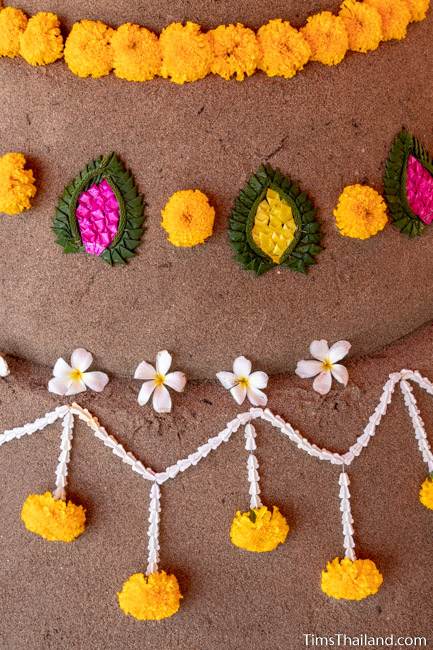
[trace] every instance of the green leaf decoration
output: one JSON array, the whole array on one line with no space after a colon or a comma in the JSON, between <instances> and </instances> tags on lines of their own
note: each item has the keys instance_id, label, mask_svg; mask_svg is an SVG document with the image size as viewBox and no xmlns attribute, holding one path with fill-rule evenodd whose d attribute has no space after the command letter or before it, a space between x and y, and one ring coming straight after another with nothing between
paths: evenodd
<instances>
[{"instance_id":1,"label":"green leaf decoration","mask_svg":"<svg viewBox=\"0 0 433 650\"><path fill-rule=\"evenodd\" d=\"M316 257L322 249L320 225L316 219L316 210L308 196L290 179L268 165L262 165L250 178L235 200L229 223L229 239L235 254L235 258L243 268L260 275L278 266L306 274L310 266L316 264ZM278 202L283 211L287 206L291 209L290 236L288 246L281 251L277 259L259 245L254 233L258 211L269 198L269 190L273 190L272 200ZM263 227L272 235L272 226L268 224ZM278 233L284 232L280 228Z\"/></svg>"},{"instance_id":2,"label":"green leaf decoration","mask_svg":"<svg viewBox=\"0 0 433 650\"><path fill-rule=\"evenodd\" d=\"M433 185L433 161L429 154L415 136L403 129L396 137L393 143L385 166L384 183L384 195L393 224L398 230L412 238L421 235L425 226L419 215L415 213L411 206L407 192L408 168L409 157L413 156L432 177Z\"/></svg>"},{"instance_id":3,"label":"green leaf decoration","mask_svg":"<svg viewBox=\"0 0 433 650\"><path fill-rule=\"evenodd\" d=\"M139 193L132 175L115 153L92 160L65 189L57 205L52 227L56 237L56 241L63 249L65 253L77 253L85 251L76 214L79 197L94 184L99 184L104 180L108 183L116 198L119 208L119 221L117 231L112 241L99 256L102 260L111 265L124 265L136 254L144 229L144 199Z\"/></svg>"}]
</instances>

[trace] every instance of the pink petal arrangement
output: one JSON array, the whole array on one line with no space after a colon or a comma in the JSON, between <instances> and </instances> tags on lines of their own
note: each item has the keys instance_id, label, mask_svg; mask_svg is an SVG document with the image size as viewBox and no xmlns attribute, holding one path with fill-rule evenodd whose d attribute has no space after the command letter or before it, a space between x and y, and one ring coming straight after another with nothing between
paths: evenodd
<instances>
[{"instance_id":1,"label":"pink petal arrangement","mask_svg":"<svg viewBox=\"0 0 433 650\"><path fill-rule=\"evenodd\" d=\"M407 167L407 181L406 185L407 197L409 205L414 214L418 216L425 224L430 224L433 220L433 177L428 171L413 155L409 155Z\"/></svg>"},{"instance_id":2,"label":"pink petal arrangement","mask_svg":"<svg viewBox=\"0 0 433 650\"><path fill-rule=\"evenodd\" d=\"M89 189L81 194L78 199L78 205L76 211L76 216L80 231L83 244L85 249L88 254L98 256L102 254L105 249L109 247L116 235L118 229L120 213L119 205L114 192L105 178L101 183L92 185Z\"/></svg>"}]
</instances>

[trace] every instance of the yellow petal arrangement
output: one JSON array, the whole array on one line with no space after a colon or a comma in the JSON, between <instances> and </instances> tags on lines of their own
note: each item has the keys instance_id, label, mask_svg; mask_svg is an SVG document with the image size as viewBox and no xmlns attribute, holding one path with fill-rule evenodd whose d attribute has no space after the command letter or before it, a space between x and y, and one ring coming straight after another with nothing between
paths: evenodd
<instances>
[{"instance_id":1,"label":"yellow petal arrangement","mask_svg":"<svg viewBox=\"0 0 433 650\"><path fill-rule=\"evenodd\" d=\"M188 455L159 473L148 468L102 427L96 417L75 403L58 407L35 421L0 434L0 446L42 430L62 419L60 450L56 472L56 486L53 493L31 494L24 502L21 517L26 529L49 541L72 542L84 534L86 519L84 508L65 498L75 418L84 422L96 438L143 480L150 482L148 541L148 561L146 571L135 573L125 580L117 596L120 609L127 615L139 621L160 620L173 616L179 610L182 594L176 576L159 568L160 552L159 538L161 505L161 486L202 461L230 439L239 429L244 428L245 446L248 456L246 464L250 501L250 511L236 513L230 528L230 538L234 547L255 553L282 552L277 548L285 542L289 531L288 523L277 507L269 508L263 505L260 498L260 481L254 420L262 420L271 425L299 449L312 457L339 467L339 492L344 554L343 558L336 557L322 570L321 586L323 593L331 598L358 601L376 594L382 585L383 577L373 560L356 558L349 477L346 470L368 445L387 410L396 387L399 384L421 454L428 467L430 475L421 486L419 497L422 504L433 510L433 455L410 381L433 396L433 383L418 372L405 369L391 374L384 386L380 400L363 431L346 453L342 454L321 448L309 441L288 423L268 409L253 407L248 411L238 415L221 431Z\"/></svg>"},{"instance_id":2,"label":"yellow petal arrangement","mask_svg":"<svg viewBox=\"0 0 433 650\"><path fill-rule=\"evenodd\" d=\"M241 24L221 25L205 33L196 22L173 23L164 28L159 37L144 27L126 23L115 29L97 20L82 20L75 23L66 39L64 50L58 17L51 12L38 12L28 20L20 9L9 7L0 10L0 57L22 56L31 66L46 65L64 57L67 66L76 76L99 78L109 74L113 69L116 76L129 81L144 82L160 76L177 84L196 81L212 74L228 79L234 78L241 81L259 69L271 77L278 76L290 78L299 73L310 60L333 66L341 63L348 50L365 53L377 49L381 41L405 39L409 23L424 20L431 0L343 0L338 16L327 10L309 17L305 26L298 30L289 21L278 18L269 21L255 32Z\"/></svg>"}]
</instances>

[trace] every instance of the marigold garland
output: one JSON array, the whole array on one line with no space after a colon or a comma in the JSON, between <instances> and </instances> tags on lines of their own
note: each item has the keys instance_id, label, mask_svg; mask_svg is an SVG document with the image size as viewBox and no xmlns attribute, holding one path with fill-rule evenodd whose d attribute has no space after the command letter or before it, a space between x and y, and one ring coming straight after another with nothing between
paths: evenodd
<instances>
[{"instance_id":1,"label":"marigold garland","mask_svg":"<svg viewBox=\"0 0 433 650\"><path fill-rule=\"evenodd\" d=\"M114 74L119 78L130 81L141 82L147 81L152 79L160 73L162 60L160 44L157 36L147 29L131 23L127 23L120 26L114 33L112 37L113 59Z\"/></svg>"},{"instance_id":2,"label":"marigold garland","mask_svg":"<svg viewBox=\"0 0 433 650\"><path fill-rule=\"evenodd\" d=\"M405 38L407 34L407 30L411 17L411 13L405 1L406 0L363 0L366 4L376 9L380 14L382 22L382 40L386 41L394 39L401 40Z\"/></svg>"},{"instance_id":3,"label":"marigold garland","mask_svg":"<svg viewBox=\"0 0 433 650\"><path fill-rule=\"evenodd\" d=\"M83 78L88 77L99 78L109 74L113 66L113 51L111 45L111 40L115 31L100 21L83 20L74 24L70 33L66 40L64 53L65 61L71 71L76 75Z\"/></svg>"},{"instance_id":4,"label":"marigold garland","mask_svg":"<svg viewBox=\"0 0 433 650\"><path fill-rule=\"evenodd\" d=\"M185 26L180 23L173 23L163 30L160 37L160 43L163 57L161 72L162 77L167 78L177 84L182 84L202 79L210 72L213 56L211 40L207 34L202 33L200 25L188 21Z\"/></svg>"},{"instance_id":5,"label":"marigold garland","mask_svg":"<svg viewBox=\"0 0 433 650\"><path fill-rule=\"evenodd\" d=\"M419 496L420 502L427 508L433 510L433 474L428 477L424 481L421 486Z\"/></svg>"},{"instance_id":6,"label":"marigold garland","mask_svg":"<svg viewBox=\"0 0 433 650\"><path fill-rule=\"evenodd\" d=\"M5 7L4 9L0 9L0 57L3 56L12 58L19 55L20 45L20 36L26 28L28 20L26 15L20 10L13 7Z\"/></svg>"},{"instance_id":7,"label":"marigold garland","mask_svg":"<svg viewBox=\"0 0 433 650\"><path fill-rule=\"evenodd\" d=\"M261 58L258 67L271 77L276 76L281 76L285 78L291 78L306 65L310 57L311 53L310 47L300 32L290 25L289 21L283 21L280 19L271 20L257 31L257 37L261 51Z\"/></svg>"},{"instance_id":8,"label":"marigold garland","mask_svg":"<svg viewBox=\"0 0 433 650\"><path fill-rule=\"evenodd\" d=\"M71 501L66 502L64 499L55 499L50 491L40 495L36 494L29 495L23 505L21 514L21 518L24 524L29 531L38 535L49 541L54 541L71 542L84 532L86 518L84 509L81 505L77 506Z\"/></svg>"},{"instance_id":9,"label":"marigold garland","mask_svg":"<svg viewBox=\"0 0 433 650\"><path fill-rule=\"evenodd\" d=\"M251 76L256 70L260 57L260 50L255 33L250 29L239 23L235 25L221 25L209 32L213 48L213 60L211 66L211 72L218 75L227 80L235 76L238 81L244 80L245 76Z\"/></svg>"},{"instance_id":10,"label":"marigold garland","mask_svg":"<svg viewBox=\"0 0 433 650\"><path fill-rule=\"evenodd\" d=\"M330 597L337 599L355 600L359 601L369 596L377 593L383 581L383 577L372 560L366 559L358 559L354 560L337 558L327 563L326 570L322 571L321 587L323 592Z\"/></svg>"},{"instance_id":11,"label":"marigold garland","mask_svg":"<svg viewBox=\"0 0 433 650\"><path fill-rule=\"evenodd\" d=\"M324 11L307 18L307 24L300 31L307 42L311 50L311 60L319 62L326 65L336 65L344 59L349 46L349 41L347 32L342 18L334 15L328 11Z\"/></svg>"},{"instance_id":12,"label":"marigold garland","mask_svg":"<svg viewBox=\"0 0 433 650\"><path fill-rule=\"evenodd\" d=\"M289 527L285 518L280 512L278 508L274 506L272 512L265 506L252 509L247 512L237 512L231 526L230 535L232 544L242 549L252 552L269 552L274 550L281 544L285 542L289 531Z\"/></svg>"},{"instance_id":13,"label":"marigold garland","mask_svg":"<svg viewBox=\"0 0 433 650\"><path fill-rule=\"evenodd\" d=\"M343 19L349 40L349 48L354 51L365 53L377 49L382 39L382 22L380 14L375 8L356 0L345 0L340 9L339 16Z\"/></svg>"},{"instance_id":14,"label":"marigold garland","mask_svg":"<svg viewBox=\"0 0 433 650\"><path fill-rule=\"evenodd\" d=\"M118 600L120 608L125 614L130 615L138 620L160 620L174 615L179 609L182 597L177 579L173 574L168 574L164 571L159 571L146 576L142 573L137 573L131 576L123 585L122 589L118 594Z\"/></svg>"},{"instance_id":15,"label":"marigold garland","mask_svg":"<svg viewBox=\"0 0 433 650\"><path fill-rule=\"evenodd\" d=\"M32 169L25 169L26 161L25 156L21 153L11 152L0 157L0 213L4 213L10 215L18 214L31 207L31 200L36 194L35 178Z\"/></svg>"},{"instance_id":16,"label":"marigold garland","mask_svg":"<svg viewBox=\"0 0 433 650\"><path fill-rule=\"evenodd\" d=\"M192 247L202 243L212 235L215 216L215 210L209 203L207 196L199 190L181 190L173 194L169 199L162 211L162 227L168 234L168 239L174 246L181 247Z\"/></svg>"},{"instance_id":17,"label":"marigold garland","mask_svg":"<svg viewBox=\"0 0 433 650\"><path fill-rule=\"evenodd\" d=\"M426 17L426 15L430 5L430 0L405 0L405 2L408 7L411 14L411 21L416 22L423 21Z\"/></svg>"},{"instance_id":18,"label":"marigold garland","mask_svg":"<svg viewBox=\"0 0 433 650\"><path fill-rule=\"evenodd\" d=\"M49 12L39 12L30 18L27 24L25 31L21 34L19 39L20 45L20 55L31 65L36 66L49 64L61 58L63 54L63 40L60 30L60 23L56 14Z\"/></svg>"},{"instance_id":19,"label":"marigold garland","mask_svg":"<svg viewBox=\"0 0 433 650\"><path fill-rule=\"evenodd\" d=\"M348 237L360 239L366 239L380 232L385 226L387 222L386 205L381 195L371 187L357 184L353 185L347 186L340 195L337 206L333 213L336 219L336 224L341 234Z\"/></svg>"}]
</instances>

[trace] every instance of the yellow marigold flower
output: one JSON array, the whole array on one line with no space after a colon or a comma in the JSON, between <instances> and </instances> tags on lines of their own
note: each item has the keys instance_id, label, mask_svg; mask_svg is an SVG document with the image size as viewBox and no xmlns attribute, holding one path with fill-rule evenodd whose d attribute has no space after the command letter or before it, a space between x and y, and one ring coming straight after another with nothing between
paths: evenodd
<instances>
[{"instance_id":1,"label":"yellow marigold flower","mask_svg":"<svg viewBox=\"0 0 433 650\"><path fill-rule=\"evenodd\" d=\"M371 51L377 49L382 38L382 20L380 14L375 8L361 2L354 0L345 0L342 5L339 15L343 20L348 34L349 42L349 48L354 51L363 52Z\"/></svg>"},{"instance_id":2,"label":"yellow marigold flower","mask_svg":"<svg viewBox=\"0 0 433 650\"><path fill-rule=\"evenodd\" d=\"M23 154L19 153L8 153L0 157L0 213L12 215L18 214L31 207L31 199L35 196L36 191L34 175L32 169L25 169L26 160Z\"/></svg>"},{"instance_id":3,"label":"yellow marigold flower","mask_svg":"<svg viewBox=\"0 0 433 650\"><path fill-rule=\"evenodd\" d=\"M0 56L4 56L13 58L19 55L19 42L20 36L24 31L27 25L28 20L25 14L20 10L13 7L5 7L4 9L0 9Z\"/></svg>"},{"instance_id":4,"label":"yellow marigold flower","mask_svg":"<svg viewBox=\"0 0 433 650\"><path fill-rule=\"evenodd\" d=\"M361 600L369 596L377 593L383 581L383 577L377 568L374 562L368 559L363 560L359 559L353 561L348 558L341 559L336 557L332 562L328 562L326 569L322 571L321 587L323 592L330 597L337 599L356 600Z\"/></svg>"},{"instance_id":5,"label":"yellow marigold flower","mask_svg":"<svg viewBox=\"0 0 433 650\"><path fill-rule=\"evenodd\" d=\"M433 475L431 475L423 482L421 486L419 495L420 501L425 507L433 510Z\"/></svg>"},{"instance_id":6,"label":"yellow marigold flower","mask_svg":"<svg viewBox=\"0 0 433 650\"><path fill-rule=\"evenodd\" d=\"M289 22L278 19L271 20L259 29L257 35L258 40L261 50L261 59L258 67L271 77L276 76L281 76L287 78L293 77L298 71L302 70L304 66L309 60L311 53L310 47L300 32L291 26Z\"/></svg>"},{"instance_id":7,"label":"yellow marigold flower","mask_svg":"<svg viewBox=\"0 0 433 650\"><path fill-rule=\"evenodd\" d=\"M191 247L203 243L206 239L212 235L215 216L215 210L209 203L207 196L199 190L183 190L174 193L169 199L162 211L162 221L161 225L168 234L168 238L171 243L178 247Z\"/></svg>"},{"instance_id":8,"label":"yellow marigold flower","mask_svg":"<svg viewBox=\"0 0 433 650\"><path fill-rule=\"evenodd\" d=\"M26 29L20 36L20 55L30 64L34 66L50 64L63 56L63 40L60 30L60 23L58 17L54 13L48 12L39 12L29 19Z\"/></svg>"},{"instance_id":9,"label":"yellow marigold flower","mask_svg":"<svg viewBox=\"0 0 433 650\"><path fill-rule=\"evenodd\" d=\"M410 11L406 4L405 0L364 0L364 2L378 11L382 20L382 40L386 41L394 39L398 40L405 39L407 32L407 28L410 21L411 15Z\"/></svg>"},{"instance_id":10,"label":"yellow marigold flower","mask_svg":"<svg viewBox=\"0 0 433 650\"><path fill-rule=\"evenodd\" d=\"M99 78L109 74L113 66L113 53L111 45L114 30L100 21L82 20L74 24L70 33L66 40L64 56L67 65L74 74L80 77L88 77Z\"/></svg>"},{"instance_id":11,"label":"yellow marigold flower","mask_svg":"<svg viewBox=\"0 0 433 650\"><path fill-rule=\"evenodd\" d=\"M307 18L307 24L300 30L303 36L309 45L311 50L311 60L320 62L326 65L336 65L341 62L344 58L348 49L349 43L347 32L343 20L337 16L328 11L324 11Z\"/></svg>"},{"instance_id":12,"label":"yellow marigold flower","mask_svg":"<svg viewBox=\"0 0 433 650\"><path fill-rule=\"evenodd\" d=\"M145 28L131 23L127 23L120 26L114 33L112 39L114 73L118 77L129 81L142 82L153 79L160 72L162 59L160 45L157 36Z\"/></svg>"},{"instance_id":13,"label":"yellow marigold flower","mask_svg":"<svg viewBox=\"0 0 433 650\"><path fill-rule=\"evenodd\" d=\"M375 190L368 186L357 184L345 187L339 198L338 204L333 213L336 219L336 224L341 234L344 236L361 239L366 239L374 235L383 230L387 222L386 206L382 196Z\"/></svg>"},{"instance_id":14,"label":"yellow marigold flower","mask_svg":"<svg viewBox=\"0 0 433 650\"><path fill-rule=\"evenodd\" d=\"M211 68L211 72L218 75L227 80L235 75L238 81L244 80L245 76L250 76L255 72L260 56L260 50L255 33L250 29L239 23L235 25L221 25L208 33L212 41L214 56Z\"/></svg>"},{"instance_id":15,"label":"yellow marigold flower","mask_svg":"<svg viewBox=\"0 0 433 650\"><path fill-rule=\"evenodd\" d=\"M211 40L207 34L203 34L199 25L188 21L185 26L180 23L172 23L163 30L160 36L160 43L162 51L162 62L161 75L178 84L195 81L204 78L210 71L213 58Z\"/></svg>"},{"instance_id":16,"label":"yellow marigold flower","mask_svg":"<svg viewBox=\"0 0 433 650\"><path fill-rule=\"evenodd\" d=\"M430 0L404 0L409 9L411 14L411 21L416 22L424 20L430 5Z\"/></svg>"},{"instance_id":17,"label":"yellow marigold flower","mask_svg":"<svg viewBox=\"0 0 433 650\"><path fill-rule=\"evenodd\" d=\"M180 605L180 601L182 597L177 579L173 574L168 574L163 571L159 571L146 576L142 573L137 573L131 576L123 585L122 589L118 594L119 606L125 614L130 615L138 620L160 620L174 615L179 609Z\"/></svg>"},{"instance_id":18,"label":"yellow marigold flower","mask_svg":"<svg viewBox=\"0 0 433 650\"><path fill-rule=\"evenodd\" d=\"M55 499L50 491L40 495L34 494L29 496L24 503L20 517L29 531L38 535L49 541L53 541L72 542L85 531L85 511L83 507L75 505L72 501L67 501L60 499Z\"/></svg>"},{"instance_id":19,"label":"yellow marigold flower","mask_svg":"<svg viewBox=\"0 0 433 650\"><path fill-rule=\"evenodd\" d=\"M242 549L254 552L269 552L275 550L279 544L284 543L289 531L289 527L285 518L280 512L278 508L274 506L272 512L265 506L258 507L246 512L237 512L231 526L230 535L232 544Z\"/></svg>"}]
</instances>

